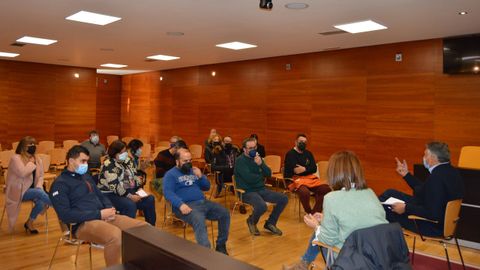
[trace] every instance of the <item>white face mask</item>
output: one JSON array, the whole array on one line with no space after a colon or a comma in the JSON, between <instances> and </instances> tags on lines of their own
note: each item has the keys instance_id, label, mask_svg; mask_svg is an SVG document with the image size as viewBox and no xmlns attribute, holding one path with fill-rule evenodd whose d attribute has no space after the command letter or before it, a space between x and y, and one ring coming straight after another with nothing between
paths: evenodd
<instances>
[{"instance_id":1,"label":"white face mask","mask_svg":"<svg viewBox=\"0 0 480 270\"><path fill-rule=\"evenodd\" d=\"M123 163L126 159L127 161L128 155L128 153L126 152L122 152L124 153L119 154L118 160L122 161Z\"/></svg>"},{"instance_id":2,"label":"white face mask","mask_svg":"<svg viewBox=\"0 0 480 270\"><path fill-rule=\"evenodd\" d=\"M430 169L430 166L427 161L425 157L423 157L423 164L426 169Z\"/></svg>"},{"instance_id":3,"label":"white face mask","mask_svg":"<svg viewBox=\"0 0 480 270\"><path fill-rule=\"evenodd\" d=\"M91 139L90 139L93 144L98 144L99 140L99 138L96 134L95 136L92 136Z\"/></svg>"}]
</instances>

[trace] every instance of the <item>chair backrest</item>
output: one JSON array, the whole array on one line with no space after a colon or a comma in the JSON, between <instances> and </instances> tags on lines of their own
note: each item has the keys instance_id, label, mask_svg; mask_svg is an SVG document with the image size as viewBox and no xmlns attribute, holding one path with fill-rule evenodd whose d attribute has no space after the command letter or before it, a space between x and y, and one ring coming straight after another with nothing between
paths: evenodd
<instances>
[{"instance_id":1,"label":"chair backrest","mask_svg":"<svg viewBox=\"0 0 480 270\"><path fill-rule=\"evenodd\" d=\"M461 148L461 150L458 163L458 167L474 169L480 169L480 146L465 146Z\"/></svg>"},{"instance_id":2,"label":"chair backrest","mask_svg":"<svg viewBox=\"0 0 480 270\"><path fill-rule=\"evenodd\" d=\"M323 180L327 180L327 170L329 162L327 161L321 161L317 162L317 170L316 174L319 178Z\"/></svg>"},{"instance_id":3,"label":"chair backrest","mask_svg":"<svg viewBox=\"0 0 480 270\"><path fill-rule=\"evenodd\" d=\"M156 148L159 147L163 147L170 148L170 142L168 141L159 141L158 143L157 141Z\"/></svg>"},{"instance_id":4,"label":"chair backrest","mask_svg":"<svg viewBox=\"0 0 480 270\"><path fill-rule=\"evenodd\" d=\"M14 150L5 150L0 152L0 159L2 168L7 168L9 165L10 160L13 155L15 154Z\"/></svg>"},{"instance_id":5,"label":"chair backrest","mask_svg":"<svg viewBox=\"0 0 480 270\"><path fill-rule=\"evenodd\" d=\"M192 155L192 159L198 159L202 157L202 152L203 148L202 145L197 144L193 144L189 146L189 149Z\"/></svg>"},{"instance_id":6,"label":"chair backrest","mask_svg":"<svg viewBox=\"0 0 480 270\"><path fill-rule=\"evenodd\" d=\"M51 149L49 153L50 155L50 164L53 165L62 165L66 163L66 156L67 150L63 148L53 148L55 149Z\"/></svg>"},{"instance_id":7,"label":"chair backrest","mask_svg":"<svg viewBox=\"0 0 480 270\"><path fill-rule=\"evenodd\" d=\"M54 148L55 144L55 142L53 141L40 141L38 144L37 153L40 154L47 154L50 150Z\"/></svg>"},{"instance_id":8,"label":"chair backrest","mask_svg":"<svg viewBox=\"0 0 480 270\"><path fill-rule=\"evenodd\" d=\"M266 155L264 159L265 164L271 169L272 173L280 173L281 171L281 157L278 155Z\"/></svg>"},{"instance_id":9,"label":"chair backrest","mask_svg":"<svg viewBox=\"0 0 480 270\"><path fill-rule=\"evenodd\" d=\"M15 153L17 147L19 143L18 140L17 142L13 142L12 145L12 149Z\"/></svg>"},{"instance_id":10,"label":"chair backrest","mask_svg":"<svg viewBox=\"0 0 480 270\"><path fill-rule=\"evenodd\" d=\"M109 145L114 141L119 139L119 136L115 135L111 135L107 136L107 145Z\"/></svg>"},{"instance_id":11,"label":"chair backrest","mask_svg":"<svg viewBox=\"0 0 480 270\"><path fill-rule=\"evenodd\" d=\"M129 142L135 138L132 137L123 137L122 140L124 143L128 145Z\"/></svg>"},{"instance_id":12,"label":"chair backrest","mask_svg":"<svg viewBox=\"0 0 480 270\"><path fill-rule=\"evenodd\" d=\"M63 143L63 147L66 151L71 150L69 149L73 147L73 146L78 145L80 144L78 140L64 140Z\"/></svg>"},{"instance_id":13,"label":"chair backrest","mask_svg":"<svg viewBox=\"0 0 480 270\"><path fill-rule=\"evenodd\" d=\"M458 200L453 200L448 202L447 205L445 212L444 229L444 236L445 238L449 238L453 237L455 233L456 227L458 223L461 205L462 203L462 199L456 199Z\"/></svg>"},{"instance_id":14,"label":"chair backrest","mask_svg":"<svg viewBox=\"0 0 480 270\"><path fill-rule=\"evenodd\" d=\"M147 159L151 158L151 144L148 143L143 145L142 150L141 158L145 158Z\"/></svg>"},{"instance_id":15,"label":"chair backrest","mask_svg":"<svg viewBox=\"0 0 480 270\"><path fill-rule=\"evenodd\" d=\"M156 157L158 153L164 150L169 149L169 147L162 146L158 146L156 147L155 147L154 151L155 153L154 158Z\"/></svg>"},{"instance_id":16,"label":"chair backrest","mask_svg":"<svg viewBox=\"0 0 480 270\"><path fill-rule=\"evenodd\" d=\"M49 171L51 159L50 155L46 154L37 154L36 156L41 159L43 164L44 170L44 172L48 172Z\"/></svg>"}]
</instances>

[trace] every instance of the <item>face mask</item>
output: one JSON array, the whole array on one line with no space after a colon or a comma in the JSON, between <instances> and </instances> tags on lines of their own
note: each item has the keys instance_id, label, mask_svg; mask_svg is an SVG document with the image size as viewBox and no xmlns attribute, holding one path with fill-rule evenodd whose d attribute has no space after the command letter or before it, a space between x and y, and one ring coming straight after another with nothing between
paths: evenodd
<instances>
[{"instance_id":1,"label":"face mask","mask_svg":"<svg viewBox=\"0 0 480 270\"><path fill-rule=\"evenodd\" d=\"M98 144L99 142L99 137L97 136L92 136L91 139L90 139L93 144Z\"/></svg>"},{"instance_id":2,"label":"face mask","mask_svg":"<svg viewBox=\"0 0 480 270\"><path fill-rule=\"evenodd\" d=\"M123 162L127 159L128 155L128 153L126 152L124 152L120 154L118 158L119 160Z\"/></svg>"},{"instance_id":3,"label":"face mask","mask_svg":"<svg viewBox=\"0 0 480 270\"><path fill-rule=\"evenodd\" d=\"M248 154L250 158L255 158L257 153L258 152L254 149L253 149L249 151Z\"/></svg>"},{"instance_id":4,"label":"face mask","mask_svg":"<svg viewBox=\"0 0 480 270\"><path fill-rule=\"evenodd\" d=\"M299 142L297 145L297 146L300 151L304 151L306 148L306 143L304 142Z\"/></svg>"},{"instance_id":5,"label":"face mask","mask_svg":"<svg viewBox=\"0 0 480 270\"><path fill-rule=\"evenodd\" d=\"M75 170L76 173L81 175L85 174L88 170L88 164L84 163L86 164L80 164Z\"/></svg>"},{"instance_id":6,"label":"face mask","mask_svg":"<svg viewBox=\"0 0 480 270\"><path fill-rule=\"evenodd\" d=\"M138 149L137 150L135 154L137 157L140 157L142 153L142 149L140 148Z\"/></svg>"},{"instance_id":7,"label":"face mask","mask_svg":"<svg viewBox=\"0 0 480 270\"><path fill-rule=\"evenodd\" d=\"M26 151L28 153L31 155L34 155L36 151L36 147L35 145L32 145L28 146L28 147Z\"/></svg>"},{"instance_id":8,"label":"face mask","mask_svg":"<svg viewBox=\"0 0 480 270\"><path fill-rule=\"evenodd\" d=\"M192 163L190 162L186 162L188 163L184 163L181 167L180 169L182 173L186 174L189 173L192 168Z\"/></svg>"},{"instance_id":9,"label":"face mask","mask_svg":"<svg viewBox=\"0 0 480 270\"><path fill-rule=\"evenodd\" d=\"M219 146L220 144L220 142L213 142L213 146Z\"/></svg>"},{"instance_id":10,"label":"face mask","mask_svg":"<svg viewBox=\"0 0 480 270\"><path fill-rule=\"evenodd\" d=\"M229 151L232 149L232 144L230 143L225 143L225 148L228 152Z\"/></svg>"},{"instance_id":11,"label":"face mask","mask_svg":"<svg viewBox=\"0 0 480 270\"><path fill-rule=\"evenodd\" d=\"M423 158L423 164L426 169L429 169L430 167L430 165L428 164L426 159L425 158L424 156Z\"/></svg>"}]
</instances>

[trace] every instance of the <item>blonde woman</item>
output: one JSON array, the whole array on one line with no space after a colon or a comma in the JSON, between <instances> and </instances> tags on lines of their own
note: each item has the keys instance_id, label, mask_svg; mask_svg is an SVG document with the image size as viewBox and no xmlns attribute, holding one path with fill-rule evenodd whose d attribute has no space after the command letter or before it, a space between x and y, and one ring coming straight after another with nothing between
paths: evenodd
<instances>
[{"instance_id":1,"label":"blonde woman","mask_svg":"<svg viewBox=\"0 0 480 270\"><path fill-rule=\"evenodd\" d=\"M8 217L9 229L12 232L19 214L22 201L33 201L35 205L32 210L27 221L25 222L24 227L26 232L32 234L38 234L38 230L34 229L33 223L37 216L44 213L51 204L48 195L43 189L43 180L44 172L42 160L35 155L36 149L35 138L28 136L21 139L15 151L16 154L12 156L8 168L8 173L6 181L7 186L6 193L6 209Z\"/></svg>"},{"instance_id":2,"label":"blonde woman","mask_svg":"<svg viewBox=\"0 0 480 270\"><path fill-rule=\"evenodd\" d=\"M373 191L367 187L362 166L357 156L352 151L341 151L334 154L330 157L329 164L327 171L328 181L332 191L325 195L323 206L323 214L317 213L314 215L309 214L305 215L304 220L307 225L315 230L308 244L308 248L297 264L290 266L284 266L283 270L306 270L315 259L319 252L318 246L312 246L312 240L317 240L331 246L341 249L346 239L353 231L364 228L371 227L376 225L388 223L385 217L385 212L377 197Z\"/></svg>"}]
</instances>

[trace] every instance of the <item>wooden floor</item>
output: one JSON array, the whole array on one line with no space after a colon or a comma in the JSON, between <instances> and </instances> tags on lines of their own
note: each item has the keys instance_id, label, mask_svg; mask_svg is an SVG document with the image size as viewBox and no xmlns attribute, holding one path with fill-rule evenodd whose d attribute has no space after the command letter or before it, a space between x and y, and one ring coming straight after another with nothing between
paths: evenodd
<instances>
[{"instance_id":1,"label":"wooden floor","mask_svg":"<svg viewBox=\"0 0 480 270\"><path fill-rule=\"evenodd\" d=\"M263 230L263 221L267 216L262 217L259 226L262 235L254 238L249 234L246 222L247 215L243 215L236 211L231 220L229 239L227 246L228 251L232 257L252 264L264 269L281 269L282 265L297 262L305 250L312 231L302 222L298 220L298 208L292 195L287 207L281 217L278 226L285 234L280 237L271 235ZM46 232L44 216L39 216L35 223L36 228L40 230L40 235L27 235L23 229L23 225L31 209L31 203L23 203L19 219L16 225L16 231L12 234L8 234L6 218L0 226L0 269L47 269L56 244L60 236L60 229L56 214L51 208L48 212L48 232ZM61 245L54 260L52 269L75 269L74 262L76 247L69 245ZM157 216L157 227L183 238L183 228L170 222L162 229L164 201L156 204ZM423 243L417 240L417 250L424 253L440 257L444 257L443 247L436 243ZM466 248L461 248L466 263L480 268L480 251ZM88 245L81 245L78 260L78 269L89 269ZM103 256L103 250L93 249L93 263L94 269L101 269L105 266ZM460 260L456 249L453 245L448 251L453 260ZM194 241L193 230L188 226L186 239ZM315 262L319 269L323 269L323 263L320 256ZM4 205L4 194L0 193L0 206ZM224 198L218 198L218 202L224 204ZM412 246L412 239L407 239L408 245ZM233 200L233 196L228 196L229 200Z\"/></svg>"}]
</instances>

